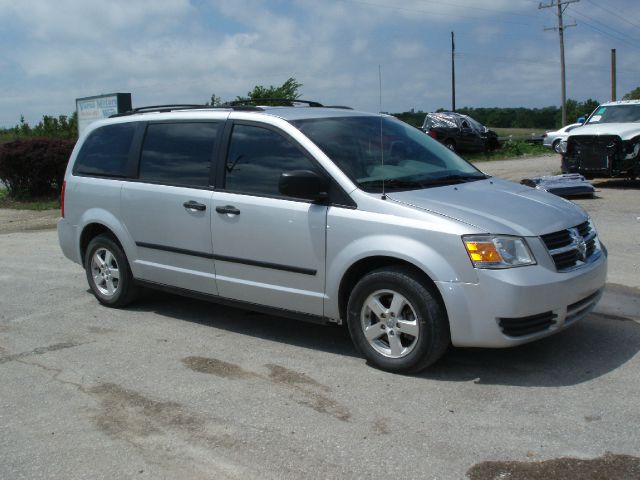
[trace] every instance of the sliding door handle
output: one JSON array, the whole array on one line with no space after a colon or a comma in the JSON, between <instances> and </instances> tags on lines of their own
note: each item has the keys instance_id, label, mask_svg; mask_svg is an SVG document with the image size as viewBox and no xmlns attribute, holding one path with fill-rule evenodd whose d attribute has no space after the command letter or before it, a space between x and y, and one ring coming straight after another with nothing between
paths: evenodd
<instances>
[{"instance_id":1,"label":"sliding door handle","mask_svg":"<svg viewBox=\"0 0 640 480\"><path fill-rule=\"evenodd\" d=\"M188 210L195 211L205 211L206 209L206 205L190 200L192 201L184 202L183 204L184 208Z\"/></svg>"},{"instance_id":2,"label":"sliding door handle","mask_svg":"<svg viewBox=\"0 0 640 480\"><path fill-rule=\"evenodd\" d=\"M216 207L216 212L220 213L221 214L227 214L238 215L240 214L240 210L235 207L230 205L225 205L227 206L220 206Z\"/></svg>"}]
</instances>

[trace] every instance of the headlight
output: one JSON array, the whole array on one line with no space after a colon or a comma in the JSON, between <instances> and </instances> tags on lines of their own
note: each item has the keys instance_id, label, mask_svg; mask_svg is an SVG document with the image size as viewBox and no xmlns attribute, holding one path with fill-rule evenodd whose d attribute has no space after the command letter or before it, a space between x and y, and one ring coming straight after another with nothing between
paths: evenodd
<instances>
[{"instance_id":1,"label":"headlight","mask_svg":"<svg viewBox=\"0 0 640 480\"><path fill-rule=\"evenodd\" d=\"M629 147L627 147L627 152L631 152L626 154L624 159L627 160L633 159L637 157L640 152L640 142L633 145Z\"/></svg>"},{"instance_id":2,"label":"headlight","mask_svg":"<svg viewBox=\"0 0 640 480\"><path fill-rule=\"evenodd\" d=\"M534 258L524 238L510 236L488 235L475 235L471 236L463 236L462 239L467 252L475 268L499 269L531 265L536 263Z\"/></svg>"},{"instance_id":3,"label":"headlight","mask_svg":"<svg viewBox=\"0 0 640 480\"><path fill-rule=\"evenodd\" d=\"M567 140L561 140L560 144L559 145L559 153L564 154L567 152Z\"/></svg>"}]
</instances>

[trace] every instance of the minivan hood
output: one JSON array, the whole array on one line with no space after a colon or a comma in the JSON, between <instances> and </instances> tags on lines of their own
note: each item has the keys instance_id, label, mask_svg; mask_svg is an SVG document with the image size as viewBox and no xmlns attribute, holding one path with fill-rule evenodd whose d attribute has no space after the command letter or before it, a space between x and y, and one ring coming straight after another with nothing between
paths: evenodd
<instances>
[{"instance_id":1,"label":"minivan hood","mask_svg":"<svg viewBox=\"0 0 640 480\"><path fill-rule=\"evenodd\" d=\"M599 124L595 123L593 124L587 124L580 127L571 132L570 133L570 137L582 135L617 135L624 141L629 140L638 135L640 135L640 123L605 123Z\"/></svg>"},{"instance_id":2,"label":"minivan hood","mask_svg":"<svg viewBox=\"0 0 640 480\"><path fill-rule=\"evenodd\" d=\"M419 209L446 216L476 227L484 233L502 234L526 236L537 236L568 228L584 222L587 218L586 213L576 205L555 195L501 179L489 178L489 179L454 185L399 192L387 192L387 197L394 201Z\"/></svg>"}]
</instances>

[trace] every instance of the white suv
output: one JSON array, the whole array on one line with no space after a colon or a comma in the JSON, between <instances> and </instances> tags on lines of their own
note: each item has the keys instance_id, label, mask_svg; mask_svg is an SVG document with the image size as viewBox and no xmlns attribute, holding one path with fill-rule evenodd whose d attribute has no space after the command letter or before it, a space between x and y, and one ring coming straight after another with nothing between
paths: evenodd
<instances>
[{"instance_id":1,"label":"white suv","mask_svg":"<svg viewBox=\"0 0 640 480\"><path fill-rule=\"evenodd\" d=\"M130 302L141 285L321 323L347 323L355 345L373 365L392 371L417 371L436 361L449 346L509 347L556 333L586 315L600 298L606 277L606 253L587 214L577 206L551 194L487 176L424 133L389 116L312 105L303 107L155 108L94 123L79 139L68 165L63 193L63 215L57 227L63 254L84 267L91 290L102 304L119 308Z\"/></svg>"},{"instance_id":2,"label":"white suv","mask_svg":"<svg viewBox=\"0 0 640 480\"><path fill-rule=\"evenodd\" d=\"M579 173L588 178L601 177L623 177L634 178L640 176L640 100L606 102L596 108L581 127L574 130L570 133L566 141L561 142L559 150L563 155L562 164L562 170L566 173Z\"/></svg>"}]
</instances>

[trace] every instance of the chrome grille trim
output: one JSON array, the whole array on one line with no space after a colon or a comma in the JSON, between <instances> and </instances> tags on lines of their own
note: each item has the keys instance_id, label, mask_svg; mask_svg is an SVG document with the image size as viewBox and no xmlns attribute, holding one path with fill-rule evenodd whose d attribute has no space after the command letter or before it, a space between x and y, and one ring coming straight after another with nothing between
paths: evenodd
<instances>
[{"instance_id":1,"label":"chrome grille trim","mask_svg":"<svg viewBox=\"0 0 640 480\"><path fill-rule=\"evenodd\" d=\"M592 227L589 220L576 226L563 230L542 235L541 238L553 260L558 272L568 272L574 270L592 262L599 258L602 253L597 238L596 232Z\"/></svg>"}]
</instances>

